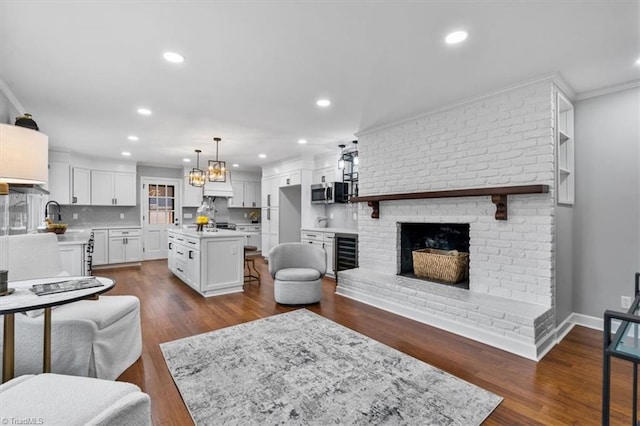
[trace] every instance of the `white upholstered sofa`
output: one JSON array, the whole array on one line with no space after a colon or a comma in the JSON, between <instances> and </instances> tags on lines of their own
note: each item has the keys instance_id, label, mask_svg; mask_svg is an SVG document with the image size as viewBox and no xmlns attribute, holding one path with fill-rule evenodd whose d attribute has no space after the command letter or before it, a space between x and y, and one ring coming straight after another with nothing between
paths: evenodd
<instances>
[{"instance_id":1,"label":"white upholstered sofa","mask_svg":"<svg viewBox=\"0 0 640 426\"><path fill-rule=\"evenodd\" d=\"M51 373L91 377L114 380L140 357L142 348L139 298L132 296L100 296L98 300L85 300L57 307L52 310L52 328ZM68 275L62 269L62 264L56 236L50 233L30 235L20 235L4 237L1 245L8 253L9 281ZM44 318L42 311L32 311L31 315L15 314L15 376L42 373Z\"/></svg>"},{"instance_id":2,"label":"white upholstered sofa","mask_svg":"<svg viewBox=\"0 0 640 426\"><path fill-rule=\"evenodd\" d=\"M42 374L38 375L24 375L0 385L0 424L26 424L27 420L34 424L76 426L92 425L109 426L123 425L132 426L144 426L151 425L150 404L149 396L133 384L80 377L51 374Z\"/></svg>"}]
</instances>

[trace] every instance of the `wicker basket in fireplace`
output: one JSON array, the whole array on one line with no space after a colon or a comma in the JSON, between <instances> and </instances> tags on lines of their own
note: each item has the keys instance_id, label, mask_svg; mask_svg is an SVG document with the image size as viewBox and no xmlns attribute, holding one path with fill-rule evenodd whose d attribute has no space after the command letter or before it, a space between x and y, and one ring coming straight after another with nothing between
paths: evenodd
<instances>
[{"instance_id":1,"label":"wicker basket in fireplace","mask_svg":"<svg viewBox=\"0 0 640 426\"><path fill-rule=\"evenodd\" d=\"M468 278L468 273L469 253L465 253L454 250L442 250L429 248L412 251L414 274L419 278L424 278L449 284L455 284Z\"/></svg>"}]
</instances>

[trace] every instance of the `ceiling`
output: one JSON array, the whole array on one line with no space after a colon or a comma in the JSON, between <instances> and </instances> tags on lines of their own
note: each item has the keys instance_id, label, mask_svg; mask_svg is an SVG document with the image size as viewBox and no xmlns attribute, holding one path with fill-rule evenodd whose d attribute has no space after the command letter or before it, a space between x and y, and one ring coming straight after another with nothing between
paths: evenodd
<instances>
[{"instance_id":1,"label":"ceiling","mask_svg":"<svg viewBox=\"0 0 640 426\"><path fill-rule=\"evenodd\" d=\"M4 1L0 2L0 79L50 138L51 148L120 159L122 150L131 152L131 160L146 164L182 166L184 157L195 159L194 149L203 149L203 161L215 157L214 137L221 137L220 159L241 165L237 170L256 171L259 167L288 157L337 150L338 143L349 143L357 132L555 71L579 94L640 79L640 66L633 63L640 57L640 3L636 1L388 1L295 1L206 2L202 1ZM469 32L467 41L453 46L443 43L445 35L460 28ZM164 51L180 52L187 60L182 64L170 64L161 57ZM322 109L314 104L321 98L331 99L332 106ZM148 118L135 113L143 105L154 112ZM128 141L129 134L138 136L140 141ZM305 146L297 143L301 137L309 141Z\"/></svg>"}]
</instances>

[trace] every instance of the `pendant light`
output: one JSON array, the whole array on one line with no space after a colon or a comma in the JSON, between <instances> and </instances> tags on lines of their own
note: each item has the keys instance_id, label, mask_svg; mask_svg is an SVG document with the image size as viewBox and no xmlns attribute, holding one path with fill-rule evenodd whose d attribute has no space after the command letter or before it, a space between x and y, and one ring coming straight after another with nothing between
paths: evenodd
<instances>
[{"instance_id":1,"label":"pendant light","mask_svg":"<svg viewBox=\"0 0 640 426\"><path fill-rule=\"evenodd\" d=\"M205 172L199 168L199 156L202 150L196 149L195 151L197 155L197 162L196 167L191 170L189 174L189 184L195 187L200 187L204 186L205 182Z\"/></svg>"},{"instance_id":2,"label":"pendant light","mask_svg":"<svg viewBox=\"0 0 640 426\"><path fill-rule=\"evenodd\" d=\"M338 164L338 168L342 170L343 169L345 168L344 151L344 149L346 145L342 144L340 144L339 147L341 149L340 158Z\"/></svg>"},{"instance_id":3,"label":"pendant light","mask_svg":"<svg viewBox=\"0 0 640 426\"><path fill-rule=\"evenodd\" d=\"M216 157L215 161L209 160L208 165L208 178L209 182L226 182L226 161L219 161L218 156L218 145L221 139L216 137L212 139L216 142Z\"/></svg>"}]
</instances>

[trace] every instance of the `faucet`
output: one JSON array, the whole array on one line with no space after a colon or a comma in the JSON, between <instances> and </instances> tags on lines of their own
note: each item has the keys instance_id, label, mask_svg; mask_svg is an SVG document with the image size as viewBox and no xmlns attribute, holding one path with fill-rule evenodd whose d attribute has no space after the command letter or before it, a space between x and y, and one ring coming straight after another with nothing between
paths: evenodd
<instances>
[{"instance_id":1,"label":"faucet","mask_svg":"<svg viewBox=\"0 0 640 426\"><path fill-rule=\"evenodd\" d=\"M47 201L45 208L45 221L49 216L49 206L50 204L54 204L57 206L58 212L58 220L61 221L61 208L58 202L53 200L52 200L48 202Z\"/></svg>"}]
</instances>

